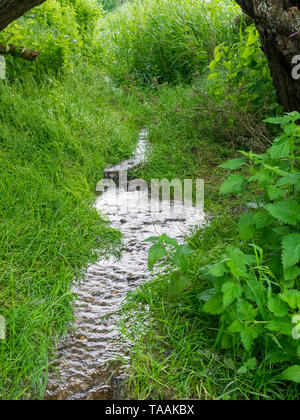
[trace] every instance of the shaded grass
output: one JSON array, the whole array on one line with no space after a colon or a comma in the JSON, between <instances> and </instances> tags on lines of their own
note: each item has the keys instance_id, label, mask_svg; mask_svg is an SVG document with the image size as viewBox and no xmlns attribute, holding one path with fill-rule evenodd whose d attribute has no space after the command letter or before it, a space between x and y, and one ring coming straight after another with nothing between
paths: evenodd
<instances>
[{"instance_id":1,"label":"shaded grass","mask_svg":"<svg viewBox=\"0 0 300 420\"><path fill-rule=\"evenodd\" d=\"M25 77L22 84L2 82L0 86L0 197L0 315L6 318L7 338L0 342L0 399L13 399L42 397L45 387L50 357L54 357L54 347L59 336L66 333L72 318L73 297L70 288L74 279L80 280L88 263L93 262L100 252L104 253L117 252L121 241L120 234L112 229L107 221L100 217L93 207L95 185L103 175L103 168L131 155L137 141L138 125L131 113L123 114L110 101L112 93L98 70L84 65L61 81L48 79L39 83Z\"/></svg>"}]
</instances>

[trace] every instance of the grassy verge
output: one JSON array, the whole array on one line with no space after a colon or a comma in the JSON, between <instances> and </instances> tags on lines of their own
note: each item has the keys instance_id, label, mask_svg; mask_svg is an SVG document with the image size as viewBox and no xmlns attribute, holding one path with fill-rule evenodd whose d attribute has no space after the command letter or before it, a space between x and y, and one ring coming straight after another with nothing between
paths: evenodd
<instances>
[{"instance_id":1,"label":"grassy verge","mask_svg":"<svg viewBox=\"0 0 300 420\"><path fill-rule=\"evenodd\" d=\"M41 83L25 77L22 83L1 81L0 144L0 314L6 321L7 340L0 340L0 399L14 399L42 397L46 382L49 358L53 356L55 343L58 337L65 333L72 319L72 303L74 298L69 288L74 279L80 280L86 265L97 257L96 248L108 253L116 250L120 241L119 233L110 228L109 224L99 216L92 206L94 198L93 191L98 180L102 177L105 166L128 157L134 149L137 139L138 127L134 117L128 112L123 112L112 100L112 94L99 71L87 65L79 68L61 81L50 79Z\"/></svg>"},{"instance_id":2,"label":"grassy verge","mask_svg":"<svg viewBox=\"0 0 300 420\"><path fill-rule=\"evenodd\" d=\"M197 296L210 286L203 274L202 268L220 255L228 245L239 245L237 226L238 217L245 209L241 200L232 197L226 198L220 196L219 187L225 177L225 172L217 166L229 157L234 158L237 153L237 147L226 140L220 125L216 125L216 116L212 113L205 113L201 107L205 106L207 100L202 80L198 80L195 86L182 86L161 88L155 93L147 93L142 102L145 102L144 115L145 122L150 128L150 138L153 150L147 165L135 174L149 180L153 178L205 178L205 207L207 215L212 216L209 227L191 233L187 239L188 244L195 252L187 275L189 286L183 293L174 295L170 286L171 272L158 276L129 295L123 310L122 332L134 343L131 352L130 378L128 384L129 398L141 399L296 399L300 396L296 385L284 383L279 378L280 371L266 361L261 363L258 369L243 376L237 371L244 356L244 351L221 350L215 347L215 342L219 329L218 318L201 313L201 303Z\"/></svg>"}]
</instances>

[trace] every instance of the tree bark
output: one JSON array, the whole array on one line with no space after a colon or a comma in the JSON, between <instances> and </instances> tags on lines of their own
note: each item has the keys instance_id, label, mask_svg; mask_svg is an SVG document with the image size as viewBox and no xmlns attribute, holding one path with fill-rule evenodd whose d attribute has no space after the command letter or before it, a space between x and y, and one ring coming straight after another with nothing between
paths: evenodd
<instances>
[{"instance_id":1,"label":"tree bark","mask_svg":"<svg viewBox=\"0 0 300 420\"><path fill-rule=\"evenodd\" d=\"M22 16L28 11L34 7L41 4L47 0L0 0L0 32L8 26L12 22Z\"/></svg>"},{"instance_id":2,"label":"tree bark","mask_svg":"<svg viewBox=\"0 0 300 420\"><path fill-rule=\"evenodd\" d=\"M0 53L1 55L8 54L18 57L22 58L29 61L33 61L38 57L39 53L39 51L27 49L21 46L18 46L11 44L8 45L0 44Z\"/></svg>"},{"instance_id":3,"label":"tree bark","mask_svg":"<svg viewBox=\"0 0 300 420\"><path fill-rule=\"evenodd\" d=\"M300 2L297 0L235 0L241 6L245 13L253 19L260 35L264 52L267 58L271 72L274 85L276 89L279 103L283 106L285 111L290 112L296 110L300 112L300 80L296 80L292 75L293 68L297 62L292 59L296 56L300 56Z\"/></svg>"}]
</instances>

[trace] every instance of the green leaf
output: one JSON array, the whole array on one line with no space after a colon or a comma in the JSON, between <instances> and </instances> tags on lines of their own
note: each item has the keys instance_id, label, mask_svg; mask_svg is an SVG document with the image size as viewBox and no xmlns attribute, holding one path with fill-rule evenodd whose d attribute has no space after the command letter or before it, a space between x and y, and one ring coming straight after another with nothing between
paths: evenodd
<instances>
[{"instance_id":1,"label":"green leaf","mask_svg":"<svg viewBox=\"0 0 300 420\"><path fill-rule=\"evenodd\" d=\"M257 364L257 360L256 358L252 358L250 359L243 365L247 367L247 369L252 370L254 370L256 368Z\"/></svg>"},{"instance_id":2,"label":"green leaf","mask_svg":"<svg viewBox=\"0 0 300 420\"><path fill-rule=\"evenodd\" d=\"M283 320L273 320L268 323L265 327L268 330L273 332L277 332L284 335L289 336L291 336L292 331L293 327L291 323L290 319L289 319L285 321Z\"/></svg>"},{"instance_id":3,"label":"green leaf","mask_svg":"<svg viewBox=\"0 0 300 420\"><path fill-rule=\"evenodd\" d=\"M237 313L239 317L242 321L254 321L257 315L257 309L253 309L255 308L248 302L244 300L240 300L237 305Z\"/></svg>"},{"instance_id":4,"label":"green leaf","mask_svg":"<svg viewBox=\"0 0 300 420\"><path fill-rule=\"evenodd\" d=\"M295 365L288 368L282 372L281 377L284 380L293 381L291 382L299 383L300 385L300 365Z\"/></svg>"},{"instance_id":5,"label":"green leaf","mask_svg":"<svg viewBox=\"0 0 300 420\"><path fill-rule=\"evenodd\" d=\"M288 310L287 306L282 300L279 296L274 295L268 297L268 308L275 316L282 317L286 316L288 314Z\"/></svg>"},{"instance_id":6,"label":"green leaf","mask_svg":"<svg viewBox=\"0 0 300 420\"><path fill-rule=\"evenodd\" d=\"M168 245L173 245L174 247L178 247L178 243L176 239L170 237L164 233L165 234L161 235L160 239L166 243Z\"/></svg>"},{"instance_id":7,"label":"green leaf","mask_svg":"<svg viewBox=\"0 0 300 420\"><path fill-rule=\"evenodd\" d=\"M289 157L291 151L289 141L285 141L279 144L273 144L273 145L269 150L268 152L270 153L272 160L279 160L286 157Z\"/></svg>"},{"instance_id":8,"label":"green leaf","mask_svg":"<svg viewBox=\"0 0 300 420\"><path fill-rule=\"evenodd\" d=\"M170 295L174 296L176 295L180 295L183 291L187 289L188 285L188 281L182 276L177 272L178 273L173 273L173 275L171 277L171 281L169 285L169 287Z\"/></svg>"},{"instance_id":9,"label":"green leaf","mask_svg":"<svg viewBox=\"0 0 300 420\"><path fill-rule=\"evenodd\" d=\"M161 237L155 236L151 236L144 240L146 242L157 242L160 238Z\"/></svg>"},{"instance_id":10,"label":"green leaf","mask_svg":"<svg viewBox=\"0 0 300 420\"><path fill-rule=\"evenodd\" d=\"M240 249L236 248L234 249L230 249L228 250L229 256L230 258L226 261L226 265L229 267L230 271L235 278L246 277L247 277L247 270L245 258L246 257Z\"/></svg>"},{"instance_id":11,"label":"green leaf","mask_svg":"<svg viewBox=\"0 0 300 420\"><path fill-rule=\"evenodd\" d=\"M237 174L233 174L227 178L223 183L220 190L221 194L237 194L243 192L246 188L246 180L244 176Z\"/></svg>"},{"instance_id":12,"label":"green leaf","mask_svg":"<svg viewBox=\"0 0 300 420\"><path fill-rule=\"evenodd\" d=\"M295 309L299 308L300 310L300 291L293 289L291 290L285 290L284 292L279 295L281 299L289 305L291 309Z\"/></svg>"},{"instance_id":13,"label":"green leaf","mask_svg":"<svg viewBox=\"0 0 300 420\"><path fill-rule=\"evenodd\" d=\"M284 279L285 281L289 281L297 279L300 275L300 267L296 266L295 266L288 268L284 270Z\"/></svg>"},{"instance_id":14,"label":"green leaf","mask_svg":"<svg viewBox=\"0 0 300 420\"><path fill-rule=\"evenodd\" d=\"M286 224L295 225L300 221L300 204L293 200L286 200L273 204L269 204L265 206L268 212L276 219Z\"/></svg>"},{"instance_id":15,"label":"green leaf","mask_svg":"<svg viewBox=\"0 0 300 420\"><path fill-rule=\"evenodd\" d=\"M244 326L240 321L237 320L233 321L233 322L228 329L229 332L234 333L239 333L243 331L244 330Z\"/></svg>"},{"instance_id":16,"label":"green leaf","mask_svg":"<svg viewBox=\"0 0 300 420\"><path fill-rule=\"evenodd\" d=\"M223 303L225 307L228 306L238 298L241 296L243 291L241 287L238 283L231 282L227 282L223 284L222 291L224 294Z\"/></svg>"},{"instance_id":17,"label":"green leaf","mask_svg":"<svg viewBox=\"0 0 300 420\"><path fill-rule=\"evenodd\" d=\"M221 277L226 273L228 272L228 269L225 263L226 262L221 262L212 266L209 270L209 274L210 274L215 277Z\"/></svg>"},{"instance_id":18,"label":"green leaf","mask_svg":"<svg viewBox=\"0 0 300 420\"><path fill-rule=\"evenodd\" d=\"M300 191L300 173L295 171L293 172L292 172L286 176L282 177L277 183L278 186L290 185L294 185L296 190L296 191Z\"/></svg>"},{"instance_id":19,"label":"green leaf","mask_svg":"<svg viewBox=\"0 0 300 420\"><path fill-rule=\"evenodd\" d=\"M289 268L297 264L300 260L300 234L298 233L293 233L283 238L282 243L282 262L285 269Z\"/></svg>"},{"instance_id":20,"label":"green leaf","mask_svg":"<svg viewBox=\"0 0 300 420\"><path fill-rule=\"evenodd\" d=\"M291 123L291 117L290 119L289 115L286 115L282 117L274 117L265 119L264 122L270 123L273 124L284 125L289 123L290 121Z\"/></svg>"},{"instance_id":21,"label":"green leaf","mask_svg":"<svg viewBox=\"0 0 300 420\"><path fill-rule=\"evenodd\" d=\"M268 213L265 209L260 209L262 210L258 210L254 215L254 217L253 219L255 223L257 229L261 229L270 226L272 223L273 219L271 218L270 217Z\"/></svg>"},{"instance_id":22,"label":"green leaf","mask_svg":"<svg viewBox=\"0 0 300 420\"><path fill-rule=\"evenodd\" d=\"M160 244L155 244L149 249L148 260L148 265L150 270L153 270L154 264L160 260L167 255L167 252L164 246Z\"/></svg>"},{"instance_id":23,"label":"green leaf","mask_svg":"<svg viewBox=\"0 0 300 420\"><path fill-rule=\"evenodd\" d=\"M246 350L246 351L250 353L255 340L258 336L258 332L256 328L253 326L247 326L241 333L241 340L243 345Z\"/></svg>"},{"instance_id":24,"label":"green leaf","mask_svg":"<svg viewBox=\"0 0 300 420\"><path fill-rule=\"evenodd\" d=\"M274 186L269 186L267 190L269 198L272 201L280 199L285 197L285 192L282 190Z\"/></svg>"},{"instance_id":25,"label":"green leaf","mask_svg":"<svg viewBox=\"0 0 300 420\"><path fill-rule=\"evenodd\" d=\"M184 272L186 272L188 270L189 266L189 262L187 257L192 254L192 252L190 248L185 245L181 245L179 246L178 246L175 253L172 258L174 264Z\"/></svg>"},{"instance_id":26,"label":"green leaf","mask_svg":"<svg viewBox=\"0 0 300 420\"><path fill-rule=\"evenodd\" d=\"M224 308L223 307L223 295L221 294L217 294L209 299L205 304L203 307L203 311L206 313L212 314L214 315L218 315L222 313Z\"/></svg>"},{"instance_id":27,"label":"green leaf","mask_svg":"<svg viewBox=\"0 0 300 420\"><path fill-rule=\"evenodd\" d=\"M221 165L219 166L222 168L232 170L236 170L246 163L246 159L244 158L238 158L236 159L228 160L228 161Z\"/></svg>"},{"instance_id":28,"label":"green leaf","mask_svg":"<svg viewBox=\"0 0 300 420\"><path fill-rule=\"evenodd\" d=\"M251 213L244 213L240 218L238 224L239 232L242 240L250 240L255 234L256 229L255 228L254 215Z\"/></svg>"}]
</instances>

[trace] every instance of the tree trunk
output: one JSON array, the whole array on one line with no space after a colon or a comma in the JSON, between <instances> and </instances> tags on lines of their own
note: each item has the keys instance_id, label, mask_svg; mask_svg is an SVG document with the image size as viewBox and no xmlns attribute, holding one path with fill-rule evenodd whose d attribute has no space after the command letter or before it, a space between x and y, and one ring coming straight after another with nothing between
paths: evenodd
<instances>
[{"instance_id":1,"label":"tree trunk","mask_svg":"<svg viewBox=\"0 0 300 420\"><path fill-rule=\"evenodd\" d=\"M300 112L300 80L295 72L292 74L294 66L300 62L300 0L235 0L241 6L245 13L253 19L261 37L264 52L267 58L271 72L274 85L276 89L279 103L283 106L285 111L290 112L296 110Z\"/></svg>"},{"instance_id":2,"label":"tree trunk","mask_svg":"<svg viewBox=\"0 0 300 420\"><path fill-rule=\"evenodd\" d=\"M22 16L28 11L32 8L45 2L47 0L0 0L0 32L8 26L12 22Z\"/></svg>"}]
</instances>

